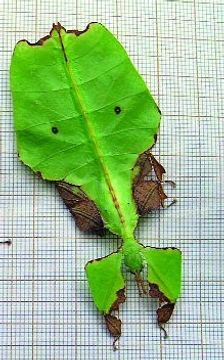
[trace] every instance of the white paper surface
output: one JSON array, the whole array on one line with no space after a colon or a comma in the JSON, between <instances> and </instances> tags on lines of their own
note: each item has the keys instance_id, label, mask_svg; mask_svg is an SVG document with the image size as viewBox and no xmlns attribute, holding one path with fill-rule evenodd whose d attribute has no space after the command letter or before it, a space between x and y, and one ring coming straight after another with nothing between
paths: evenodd
<instances>
[{"instance_id":1,"label":"white paper surface","mask_svg":"<svg viewBox=\"0 0 224 360\"><path fill-rule=\"evenodd\" d=\"M224 93L223 36L224 1L220 1L110 0L45 1L39 0L0 0L0 99L1 121L1 211L0 233L1 241L11 239L14 244L0 246L0 359L65 360L115 359L212 360L223 359L223 216L223 139ZM60 21L67 29L84 29L90 21L101 21L119 38L148 84L163 114L160 136L154 153L167 170L167 178L177 182L177 187L174 191L167 186L167 194L178 199L177 204L165 211L156 212L140 221L137 231L137 238L146 245L179 247L183 253L183 283L182 296L167 327L170 336L165 341L156 323L156 302L145 298L140 299L133 277L127 273L127 299L119 313L123 323L123 334L119 342L119 351L114 353L111 346L112 340L106 329L101 315L94 306L84 273L84 266L87 261L116 251L119 242L114 235L103 238L82 233L76 227L74 221L57 194L53 183L43 182L18 160L13 129L12 105L9 84L9 70L10 60L15 43L24 37L32 43L49 33L53 22Z\"/></svg>"}]
</instances>

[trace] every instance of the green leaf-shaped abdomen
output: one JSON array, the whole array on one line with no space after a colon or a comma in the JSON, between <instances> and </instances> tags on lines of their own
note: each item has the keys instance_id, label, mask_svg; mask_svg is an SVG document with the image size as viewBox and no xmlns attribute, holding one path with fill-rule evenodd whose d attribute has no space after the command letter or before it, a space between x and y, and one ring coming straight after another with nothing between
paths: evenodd
<instances>
[{"instance_id":1,"label":"green leaf-shaped abdomen","mask_svg":"<svg viewBox=\"0 0 224 360\"><path fill-rule=\"evenodd\" d=\"M36 44L32 45L25 41L19 42L15 49L11 66L11 85L13 96L15 124L19 154L23 162L29 166L36 172L40 172L43 178L54 181L61 180L80 187L97 205L107 227L113 232L125 238L132 235L138 219L132 193L132 169L139 155L154 144L159 125L160 115L157 107L144 82L129 59L124 49L111 33L101 24L93 23L82 33L67 32L59 24L54 26L49 37Z\"/></svg>"}]
</instances>

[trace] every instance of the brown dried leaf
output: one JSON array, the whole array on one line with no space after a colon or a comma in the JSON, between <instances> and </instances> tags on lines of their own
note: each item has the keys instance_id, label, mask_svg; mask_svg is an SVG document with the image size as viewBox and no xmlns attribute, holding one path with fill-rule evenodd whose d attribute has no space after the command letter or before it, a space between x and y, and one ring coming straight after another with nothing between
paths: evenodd
<instances>
[{"instance_id":1,"label":"brown dried leaf","mask_svg":"<svg viewBox=\"0 0 224 360\"><path fill-rule=\"evenodd\" d=\"M142 180L137 183L134 187L133 191L133 195L137 205L138 213L142 216L146 215L147 214L152 211L157 209L164 205L164 201L167 197L163 190L162 186L161 185L158 181L150 180L151 181L146 181Z\"/></svg>"},{"instance_id":2,"label":"brown dried leaf","mask_svg":"<svg viewBox=\"0 0 224 360\"><path fill-rule=\"evenodd\" d=\"M64 182L57 182L57 188L60 195L73 216L75 217L76 223L80 230L87 232L102 231L104 228L104 224L99 211L95 204L80 190L80 192L76 193L72 190L72 186Z\"/></svg>"},{"instance_id":3,"label":"brown dried leaf","mask_svg":"<svg viewBox=\"0 0 224 360\"><path fill-rule=\"evenodd\" d=\"M157 317L158 323L159 325L164 324L168 322L172 314L174 309L175 303L171 303L169 302L163 305L159 308L157 310Z\"/></svg>"},{"instance_id":4,"label":"brown dried leaf","mask_svg":"<svg viewBox=\"0 0 224 360\"><path fill-rule=\"evenodd\" d=\"M149 154L148 154L150 158L151 165L155 172L157 179L161 182L163 178L163 174L165 173L165 169L164 168L156 159L149 151Z\"/></svg>"},{"instance_id":5,"label":"brown dried leaf","mask_svg":"<svg viewBox=\"0 0 224 360\"><path fill-rule=\"evenodd\" d=\"M157 320L160 327L164 332L166 338L168 336L166 331L162 324L164 324L168 322L171 316L174 309L175 303L171 303L167 297L160 291L158 285L151 283L149 283L150 288L149 295L153 298L158 298L161 305L162 302L164 304L157 309L156 314L157 312Z\"/></svg>"},{"instance_id":6,"label":"brown dried leaf","mask_svg":"<svg viewBox=\"0 0 224 360\"><path fill-rule=\"evenodd\" d=\"M117 317L110 314L106 314L105 316L104 314L106 325L109 331L112 336L117 338L121 336L121 320L117 318Z\"/></svg>"},{"instance_id":7,"label":"brown dried leaf","mask_svg":"<svg viewBox=\"0 0 224 360\"><path fill-rule=\"evenodd\" d=\"M158 286L157 284L149 283L150 288L149 295L153 298L157 298L161 301L159 302L165 302L169 301L165 295L160 291Z\"/></svg>"},{"instance_id":8,"label":"brown dried leaf","mask_svg":"<svg viewBox=\"0 0 224 360\"><path fill-rule=\"evenodd\" d=\"M67 207L69 208L74 206L76 202L79 202L84 200L88 200L88 197L81 191L77 193L74 192L71 185L65 182L61 181L60 181L56 183L57 191L58 189L59 194L62 198Z\"/></svg>"},{"instance_id":9,"label":"brown dried leaf","mask_svg":"<svg viewBox=\"0 0 224 360\"><path fill-rule=\"evenodd\" d=\"M152 169L152 165L150 160L149 151L149 150L141 154L140 155L137 161L135 166L139 167L139 172L135 180L135 182L137 182L144 179L144 177L148 175Z\"/></svg>"},{"instance_id":10,"label":"brown dried leaf","mask_svg":"<svg viewBox=\"0 0 224 360\"><path fill-rule=\"evenodd\" d=\"M121 320L114 316L110 314L106 314L105 316L104 314L106 325L111 335L115 338L113 342L113 349L114 351L118 349L117 348L115 344L121 335Z\"/></svg>"},{"instance_id":11,"label":"brown dried leaf","mask_svg":"<svg viewBox=\"0 0 224 360\"><path fill-rule=\"evenodd\" d=\"M135 167L139 167L139 172L135 179L135 183L136 183L141 180L144 180L145 177L149 175L152 170L154 170L156 177L159 182L162 182L165 171L164 167L159 163L149 150L148 150L141 154L140 155L135 165Z\"/></svg>"},{"instance_id":12,"label":"brown dried leaf","mask_svg":"<svg viewBox=\"0 0 224 360\"><path fill-rule=\"evenodd\" d=\"M110 309L110 314L113 311L118 311L119 309L120 304L124 303L126 299L125 294L125 288L118 290L117 293L117 298Z\"/></svg>"},{"instance_id":13,"label":"brown dried leaf","mask_svg":"<svg viewBox=\"0 0 224 360\"><path fill-rule=\"evenodd\" d=\"M70 208L70 211L75 218L77 226L78 226L80 230L86 232L90 232L99 231L104 229L104 225L100 214L97 208L93 202L89 200L87 201L83 201Z\"/></svg>"}]
</instances>

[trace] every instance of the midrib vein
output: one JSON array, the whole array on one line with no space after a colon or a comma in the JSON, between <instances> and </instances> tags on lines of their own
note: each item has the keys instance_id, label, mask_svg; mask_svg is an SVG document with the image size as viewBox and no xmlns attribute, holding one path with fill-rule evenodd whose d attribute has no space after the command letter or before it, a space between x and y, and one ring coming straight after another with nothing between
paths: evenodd
<instances>
[{"instance_id":1,"label":"midrib vein","mask_svg":"<svg viewBox=\"0 0 224 360\"><path fill-rule=\"evenodd\" d=\"M106 164L102 161L103 155L101 150L97 142L94 130L91 124L91 120L89 118L87 114L87 110L83 98L80 93L79 89L77 85L74 73L69 64L69 59L66 53L66 50L62 38L60 30L58 32L61 45L65 60L65 67L70 81L74 90L73 97L73 102L75 97L78 102L79 107L82 115L85 120L85 122L88 134L90 134L90 138L94 146L93 145L97 158L98 162L105 176L106 182L113 201L113 203L119 216L121 222L127 234L127 225L124 216L122 212L117 198L112 184L108 170Z\"/></svg>"}]
</instances>

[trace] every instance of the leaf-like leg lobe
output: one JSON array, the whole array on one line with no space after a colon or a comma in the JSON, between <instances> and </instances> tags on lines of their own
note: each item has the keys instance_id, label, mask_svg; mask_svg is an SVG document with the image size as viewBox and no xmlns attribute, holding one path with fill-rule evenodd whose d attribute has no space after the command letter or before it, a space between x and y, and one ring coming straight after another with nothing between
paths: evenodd
<instances>
[{"instance_id":1,"label":"leaf-like leg lobe","mask_svg":"<svg viewBox=\"0 0 224 360\"><path fill-rule=\"evenodd\" d=\"M164 332L166 338L168 336L166 331L163 325L168 322L172 314L174 309L175 303L170 302L168 298L160 291L158 286L155 284L149 283L150 288L149 295L153 298L158 298L161 305L160 306L157 310L156 312L157 314L157 320L158 324Z\"/></svg>"},{"instance_id":2,"label":"leaf-like leg lobe","mask_svg":"<svg viewBox=\"0 0 224 360\"><path fill-rule=\"evenodd\" d=\"M135 167L139 167L139 171L135 179L135 183L139 181L139 180L143 180L146 176L150 176L150 172L151 174L153 169L156 176L156 179L160 182L162 182L165 171L164 167L160 164L152 154L150 150L150 149L139 155L138 159L135 165Z\"/></svg>"},{"instance_id":3,"label":"leaf-like leg lobe","mask_svg":"<svg viewBox=\"0 0 224 360\"><path fill-rule=\"evenodd\" d=\"M120 304L124 303L126 299L125 294L125 288L122 289L118 290L117 293L117 298L113 304L110 309L110 310L109 314L110 313L113 311L118 311L119 309Z\"/></svg>"},{"instance_id":4,"label":"leaf-like leg lobe","mask_svg":"<svg viewBox=\"0 0 224 360\"><path fill-rule=\"evenodd\" d=\"M164 172L165 174L165 170L164 168L156 159L152 154L152 153L148 152L150 153L148 154L150 159L151 165L155 172L157 179L161 182L162 182L163 176Z\"/></svg>"},{"instance_id":5,"label":"leaf-like leg lobe","mask_svg":"<svg viewBox=\"0 0 224 360\"><path fill-rule=\"evenodd\" d=\"M139 168L139 172L134 181L133 186L133 196L137 206L137 210L140 216L143 216L154 210L156 210L164 206L164 201L167 197L163 190L162 184L161 184L163 176L165 170L161 164L154 157L148 149L147 151L141 154L138 159L135 166ZM153 172L154 174L154 180L153 177Z\"/></svg>"},{"instance_id":6,"label":"leaf-like leg lobe","mask_svg":"<svg viewBox=\"0 0 224 360\"><path fill-rule=\"evenodd\" d=\"M174 309L175 303L172 303L168 302L157 309L157 316L158 322L160 325L168 322L171 316Z\"/></svg>"},{"instance_id":7,"label":"leaf-like leg lobe","mask_svg":"<svg viewBox=\"0 0 224 360\"><path fill-rule=\"evenodd\" d=\"M110 314L114 311L118 311L119 309L120 304L124 303L126 299L125 294L125 288L124 288L117 291L117 298L114 302L109 311L109 313L104 315L106 325L111 335L115 338L113 342L113 349L116 350L117 350L116 346L115 345L116 341L118 340L121 335L121 327L122 323L121 320L116 317L116 316Z\"/></svg>"},{"instance_id":8,"label":"leaf-like leg lobe","mask_svg":"<svg viewBox=\"0 0 224 360\"><path fill-rule=\"evenodd\" d=\"M165 336L165 339L168 335L167 332L164 327L163 325L168 322L173 312L175 305L175 303L168 302L157 309L157 320L160 327L164 332Z\"/></svg>"},{"instance_id":9,"label":"leaf-like leg lobe","mask_svg":"<svg viewBox=\"0 0 224 360\"><path fill-rule=\"evenodd\" d=\"M152 165L150 160L149 153L150 153L149 150L148 150L143 153L139 155L138 159L135 165L135 167L138 167L139 169L139 171L135 179L135 182L138 182L139 180L143 180L145 176L149 176L148 175L152 169Z\"/></svg>"},{"instance_id":10,"label":"leaf-like leg lobe","mask_svg":"<svg viewBox=\"0 0 224 360\"><path fill-rule=\"evenodd\" d=\"M91 261L87 263L85 268L88 281L95 303L99 310L103 312L108 330L115 339L113 346L121 334L121 322L116 316L112 315L112 311L118 311L121 303L125 302L125 282L122 273L121 269L121 265L123 260L123 255L120 251L109 255L103 258Z\"/></svg>"},{"instance_id":11,"label":"leaf-like leg lobe","mask_svg":"<svg viewBox=\"0 0 224 360\"><path fill-rule=\"evenodd\" d=\"M159 302L164 302L169 301L167 297L160 291L158 285L151 283L149 283L150 288L149 295L153 298L157 298L161 301Z\"/></svg>"},{"instance_id":12,"label":"leaf-like leg lobe","mask_svg":"<svg viewBox=\"0 0 224 360\"><path fill-rule=\"evenodd\" d=\"M164 201L167 197L163 190L162 186L161 185L158 181L150 180L148 181L144 180L140 180L134 187L133 192L134 198L136 202L138 213L142 216L143 216L154 210L156 210L160 208L160 207L164 205Z\"/></svg>"},{"instance_id":13,"label":"leaf-like leg lobe","mask_svg":"<svg viewBox=\"0 0 224 360\"><path fill-rule=\"evenodd\" d=\"M115 338L113 342L113 347L114 351L118 349L117 348L115 344L117 340L118 340L121 335L121 320L117 318L117 317L110 314L105 314L107 315L104 315L106 325L111 335Z\"/></svg>"},{"instance_id":14,"label":"leaf-like leg lobe","mask_svg":"<svg viewBox=\"0 0 224 360\"><path fill-rule=\"evenodd\" d=\"M178 249L174 248L162 248L164 249L145 247L144 251L144 255L148 265L148 269L149 295L153 298L159 298L159 307L157 310L157 320L160 327L164 332L166 338L167 334L163 326L170 318L174 309L175 304L180 294L181 288L181 253Z\"/></svg>"},{"instance_id":15,"label":"leaf-like leg lobe","mask_svg":"<svg viewBox=\"0 0 224 360\"><path fill-rule=\"evenodd\" d=\"M121 320L119 319L115 316L110 314L105 314L107 315L104 315L106 323L106 325L112 336L116 337L116 338L121 336Z\"/></svg>"}]
</instances>

